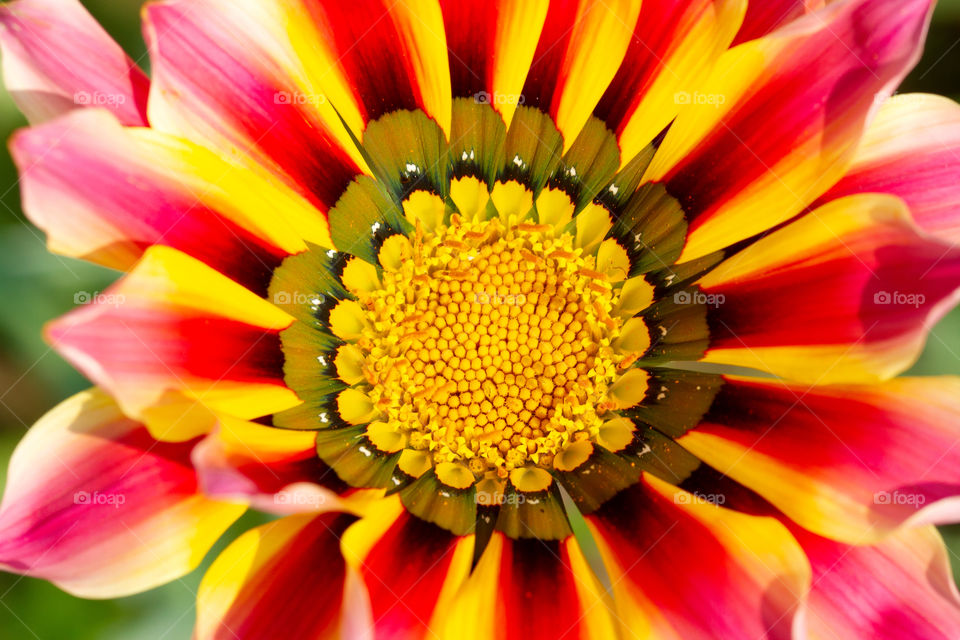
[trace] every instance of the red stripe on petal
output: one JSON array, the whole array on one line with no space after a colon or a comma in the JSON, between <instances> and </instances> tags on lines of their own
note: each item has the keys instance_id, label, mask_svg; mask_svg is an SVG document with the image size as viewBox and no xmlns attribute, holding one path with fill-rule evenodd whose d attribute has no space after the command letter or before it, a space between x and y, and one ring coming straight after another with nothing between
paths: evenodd
<instances>
[{"instance_id":1,"label":"red stripe on petal","mask_svg":"<svg viewBox=\"0 0 960 640\"><path fill-rule=\"evenodd\" d=\"M213 564L202 582L198 594L196 639L201 640L224 640L230 638L249 640L267 640L277 638L323 638L338 637L343 603L346 566L340 552L340 537L356 517L344 514L291 516L251 530L236 540Z\"/></svg>"},{"instance_id":2,"label":"red stripe on petal","mask_svg":"<svg viewBox=\"0 0 960 640\"><path fill-rule=\"evenodd\" d=\"M93 390L72 397L43 417L29 432L13 453L0 518L0 563L9 570L50 580L73 593L88 597L115 597L151 588L192 571L216 539L242 512L244 507L215 503L198 495L197 478L189 459L194 442L173 444L154 441L143 426L123 416L113 401L100 391Z\"/></svg>"},{"instance_id":3,"label":"red stripe on petal","mask_svg":"<svg viewBox=\"0 0 960 640\"><path fill-rule=\"evenodd\" d=\"M520 640L539 637L566 640L583 637L583 630L581 623L585 615L581 607L566 545L558 541L544 541L532 539L509 539L504 541L499 582L504 601L504 618L501 638ZM545 606L544 597L549 593L549 606Z\"/></svg>"},{"instance_id":4,"label":"red stripe on petal","mask_svg":"<svg viewBox=\"0 0 960 640\"><path fill-rule=\"evenodd\" d=\"M102 294L48 326L48 337L64 356L114 394L125 411L147 421L155 436L173 439L165 428L156 431L148 410L183 402L184 398L201 401L204 407L220 410L240 418L249 419L288 409L299 401L283 383L283 359L279 333L293 321L289 315L196 260L167 247L151 246L136 268ZM199 431L187 429L190 423L175 415L174 425L187 430L179 436L183 440L207 429L208 423Z\"/></svg>"},{"instance_id":5,"label":"red stripe on petal","mask_svg":"<svg viewBox=\"0 0 960 640\"><path fill-rule=\"evenodd\" d=\"M688 243L680 260L687 261L740 241L798 215L837 180L851 159L867 123L876 110L875 95L889 95L918 58L931 10L930 0L891 3L884 0L859 0L836 4L800 20L766 38L733 49L722 57L697 99L680 112L648 170L648 180L666 183L669 192L681 202L690 221Z\"/></svg>"},{"instance_id":6,"label":"red stripe on petal","mask_svg":"<svg viewBox=\"0 0 960 640\"><path fill-rule=\"evenodd\" d=\"M918 231L901 200L880 194L863 194L832 201L761 239L724 262L701 280L702 289L713 297L708 314L711 336L708 360L760 368L788 378L823 383L894 375L908 366L920 351L929 327L955 303L960 275L960 250Z\"/></svg>"},{"instance_id":7,"label":"red stripe on petal","mask_svg":"<svg viewBox=\"0 0 960 640\"><path fill-rule=\"evenodd\" d=\"M266 50L258 50L257 43L238 36L236 26L214 8L202 13L190 3L150 5L147 10L148 31L156 85L178 99L170 107L192 118L200 119L242 150L255 149L259 157L288 176L323 210L331 208L352 179L361 171L320 118L315 105L326 98L312 95L300 101L302 93Z\"/></svg>"},{"instance_id":8,"label":"red stripe on petal","mask_svg":"<svg viewBox=\"0 0 960 640\"><path fill-rule=\"evenodd\" d=\"M814 10L821 8L825 0L764 0L760 2L749 2L744 21L732 45L732 47L744 42L762 37Z\"/></svg>"},{"instance_id":9,"label":"red stripe on petal","mask_svg":"<svg viewBox=\"0 0 960 640\"><path fill-rule=\"evenodd\" d=\"M793 532L813 566L813 586L809 599L811 637L826 638L868 637L877 640L940 640L950 637L960 628L960 598L952 575L947 549L934 528L903 529L884 541L872 546L848 546L795 528Z\"/></svg>"},{"instance_id":10,"label":"red stripe on petal","mask_svg":"<svg viewBox=\"0 0 960 640\"><path fill-rule=\"evenodd\" d=\"M907 521L953 521L957 507L940 501L960 495L960 451L957 447L960 388L956 379L899 378L879 385L830 385L813 388L774 382L727 381L701 424L678 441L710 465L760 494L797 523L819 533L857 544L867 543Z\"/></svg>"},{"instance_id":11,"label":"red stripe on petal","mask_svg":"<svg viewBox=\"0 0 960 640\"><path fill-rule=\"evenodd\" d=\"M469 97L481 92L490 92L493 87L494 66L496 62L495 48L497 32L498 11L491 10L491 3L459 0L442 0L441 3L447 39L452 90L453 97Z\"/></svg>"},{"instance_id":12,"label":"red stripe on petal","mask_svg":"<svg viewBox=\"0 0 960 640\"><path fill-rule=\"evenodd\" d=\"M703 638L710 637L791 639L800 622L800 599L808 585L809 571L799 547L784 527L772 519L749 516L715 506L647 476L643 482L623 492L587 518L602 543L623 624L655 637Z\"/></svg>"},{"instance_id":13,"label":"red stripe on petal","mask_svg":"<svg viewBox=\"0 0 960 640\"><path fill-rule=\"evenodd\" d=\"M208 151L172 137L121 127L117 121L103 112L85 111L19 132L12 142L12 152L21 173L24 208L30 219L47 232L51 249L71 256L82 257L116 268L128 269L146 248L157 243L176 248L198 259L258 293L264 294L273 272L285 256L304 245L299 238L284 239L286 225L283 217L263 215L263 209L272 204L296 209L296 201L282 199L287 193L245 169L219 160ZM231 190L237 182L256 191L252 197ZM302 201L305 217L321 215Z\"/></svg>"},{"instance_id":14,"label":"red stripe on petal","mask_svg":"<svg viewBox=\"0 0 960 640\"><path fill-rule=\"evenodd\" d=\"M333 510L339 506L337 496L349 491L349 487L339 479L335 472L316 456L315 432L282 430L249 422L220 417L218 428L206 437L194 450L192 458L205 494L219 499L244 501L261 510L285 515L290 513Z\"/></svg>"},{"instance_id":15,"label":"red stripe on petal","mask_svg":"<svg viewBox=\"0 0 960 640\"><path fill-rule=\"evenodd\" d=\"M369 592L375 633L378 638L414 638L429 634L429 627L439 595L450 571L458 538L445 530L404 512L380 538L362 563L360 571Z\"/></svg>"},{"instance_id":16,"label":"red stripe on petal","mask_svg":"<svg viewBox=\"0 0 960 640\"><path fill-rule=\"evenodd\" d=\"M52 325L48 333L51 340L67 355L81 353L97 362L98 368L108 371L111 378L123 378L153 373L168 377L276 384L283 384L283 356L278 332L214 316L199 316L189 317L156 309L128 308L122 305L114 307L108 302L112 293L105 293L103 302L79 309ZM77 365L85 369L83 359L78 359Z\"/></svg>"},{"instance_id":17,"label":"red stripe on petal","mask_svg":"<svg viewBox=\"0 0 960 640\"><path fill-rule=\"evenodd\" d=\"M955 241L960 240L960 122L960 105L949 99L940 96L920 94L904 94L892 97L883 104L876 119L869 128L848 172L834 187L819 200L818 204L851 194L873 192L894 194L904 199L918 224L925 229Z\"/></svg>"},{"instance_id":18,"label":"red stripe on petal","mask_svg":"<svg viewBox=\"0 0 960 640\"><path fill-rule=\"evenodd\" d=\"M636 29L625 57L613 81L596 108L594 113L618 134L655 78L663 71L663 62L682 41L682 27L688 27L707 11L712 9L712 0L666 0L658 2L642 2Z\"/></svg>"},{"instance_id":19,"label":"red stripe on petal","mask_svg":"<svg viewBox=\"0 0 960 640\"><path fill-rule=\"evenodd\" d=\"M579 12L580 1L576 0L559 0L550 3L546 18L534 56L532 64L526 78L522 93L525 105L536 107L555 115L552 110L556 103L555 92L558 87L558 82Z\"/></svg>"},{"instance_id":20,"label":"red stripe on petal","mask_svg":"<svg viewBox=\"0 0 960 640\"><path fill-rule=\"evenodd\" d=\"M914 246L879 245L873 251L873 255L848 253L819 264L804 265L772 273L748 282L734 283L711 291L723 291L724 301L713 315L711 326L711 348L739 348L788 345L848 344L881 342L911 333L922 327L926 318L957 289L960 278L960 251L946 251L942 245L918 242Z\"/></svg>"},{"instance_id":21,"label":"red stripe on petal","mask_svg":"<svg viewBox=\"0 0 960 640\"><path fill-rule=\"evenodd\" d=\"M318 23L325 26L332 41L335 54L365 113L365 121L374 120L387 113L401 109L415 110L424 106L412 64L399 33L390 15L391 3L380 0L356 0L346 3L335 0L314 0L308 3L317 18Z\"/></svg>"}]
</instances>

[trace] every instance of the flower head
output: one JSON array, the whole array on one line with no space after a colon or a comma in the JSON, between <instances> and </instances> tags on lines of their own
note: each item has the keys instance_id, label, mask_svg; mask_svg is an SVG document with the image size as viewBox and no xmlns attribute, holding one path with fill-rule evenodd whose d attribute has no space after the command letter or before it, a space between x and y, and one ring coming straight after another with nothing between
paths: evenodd
<instances>
[{"instance_id":1,"label":"flower head","mask_svg":"<svg viewBox=\"0 0 960 640\"><path fill-rule=\"evenodd\" d=\"M197 638L345 637L666 638L945 637L960 621L943 546L931 524L953 522L960 471L958 380L897 378L920 353L928 327L956 301L960 276L957 180L960 107L938 96L889 97L917 59L931 9L929 0L812 2L723 0L583 2L173 0L148 4L144 17L152 70L149 80L74 1L21 0L0 8L5 79L33 125L13 139L27 215L48 234L51 250L129 271L110 290L47 327L51 344L99 386L59 405L29 432L15 454L0 519L0 563L88 597L127 595L193 570L218 537L249 506L281 517L238 537L212 565L198 593Z\"/></svg>"}]
</instances>

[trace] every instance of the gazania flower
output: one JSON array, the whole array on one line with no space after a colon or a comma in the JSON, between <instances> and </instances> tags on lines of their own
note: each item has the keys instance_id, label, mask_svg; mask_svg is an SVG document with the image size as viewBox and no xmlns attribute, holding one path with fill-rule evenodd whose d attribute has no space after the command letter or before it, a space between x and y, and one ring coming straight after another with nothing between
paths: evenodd
<instances>
[{"instance_id":1,"label":"gazania flower","mask_svg":"<svg viewBox=\"0 0 960 640\"><path fill-rule=\"evenodd\" d=\"M934 95L889 96L918 58L931 7L929 0L843 0L827 4L784 0L472 1L179 0L149 4L143 15L152 71L149 81L73 0L20 0L1 8L5 81L34 125L13 139L27 215L48 234L51 250L128 271L112 288L46 328L51 344L98 385L55 408L30 431L13 455L0 518L0 561L8 570L44 578L82 597L112 597L144 590L190 572L247 506L281 516L240 536L214 561L198 592L196 638L949 638L960 628L960 603L935 524L960 520L960 380L894 378L916 360L928 328L954 303L960 278L960 107Z\"/></svg>"}]
</instances>

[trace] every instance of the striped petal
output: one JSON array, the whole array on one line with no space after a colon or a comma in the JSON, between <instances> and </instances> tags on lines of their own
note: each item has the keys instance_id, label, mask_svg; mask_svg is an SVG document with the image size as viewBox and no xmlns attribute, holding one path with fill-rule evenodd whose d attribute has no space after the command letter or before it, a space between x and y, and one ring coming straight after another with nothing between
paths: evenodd
<instances>
[{"instance_id":1,"label":"striped petal","mask_svg":"<svg viewBox=\"0 0 960 640\"><path fill-rule=\"evenodd\" d=\"M441 0L441 4L447 43L452 93L453 97L469 97L480 103L489 103L499 112L508 127L518 105L527 101L521 93L529 70L546 17L549 2L545 0L494 0L490 2L481 2L458 0ZM456 143L459 137L451 136L451 142Z\"/></svg>"},{"instance_id":2,"label":"striped petal","mask_svg":"<svg viewBox=\"0 0 960 640\"><path fill-rule=\"evenodd\" d=\"M74 109L93 106L108 109L124 124L134 126L146 125L146 107L149 84L148 78L77 0L18 0L0 6L0 46L2 50L4 83L20 109L32 123L38 123Z\"/></svg>"},{"instance_id":3,"label":"striped petal","mask_svg":"<svg viewBox=\"0 0 960 640\"><path fill-rule=\"evenodd\" d=\"M114 395L125 412L144 420L156 438L171 440L190 439L212 426L198 405L249 420L298 404L295 394L284 386L279 332L293 321L291 316L208 267L174 249L158 246L149 249L134 270L90 304L75 310L51 324L47 330L48 339L65 358Z\"/></svg>"},{"instance_id":4,"label":"striped petal","mask_svg":"<svg viewBox=\"0 0 960 640\"><path fill-rule=\"evenodd\" d=\"M344 534L341 548L348 565L358 574L368 593L371 617L370 631L373 638L403 638L407 640L435 636L433 629L440 628L434 619L447 609L455 592L468 575L473 551L473 536L460 537L407 513L395 496L371 508L363 518Z\"/></svg>"},{"instance_id":5,"label":"striped petal","mask_svg":"<svg viewBox=\"0 0 960 640\"><path fill-rule=\"evenodd\" d=\"M925 94L902 94L884 101L874 122L870 125L846 175L826 194L820 199L821 203L850 194L869 192L891 193L905 199L918 224L925 229L955 242L960 241L960 149L960 105L944 97Z\"/></svg>"},{"instance_id":6,"label":"striped petal","mask_svg":"<svg viewBox=\"0 0 960 640\"><path fill-rule=\"evenodd\" d=\"M339 549L340 537L355 518L351 514L291 515L251 530L235 540L216 560L203 578L197 596L197 620L193 638L197 640L268 640L276 638L338 638L348 616L343 615L350 599L345 596L346 567Z\"/></svg>"},{"instance_id":7,"label":"striped petal","mask_svg":"<svg viewBox=\"0 0 960 640\"><path fill-rule=\"evenodd\" d=\"M109 113L88 109L18 133L11 148L20 171L25 213L47 233L50 250L74 257L83 257L114 268L128 269L149 245L160 244L174 247L196 258L258 292L264 293L272 272L284 256L306 249L305 241L329 245L328 227L320 212L266 172L249 169L188 142L144 128L123 128Z\"/></svg>"},{"instance_id":8,"label":"striped petal","mask_svg":"<svg viewBox=\"0 0 960 640\"><path fill-rule=\"evenodd\" d=\"M887 540L874 546L847 546L803 532L794 532L812 565L813 585L808 601L810 637L826 640L865 637L881 640L940 640L951 637L960 627L960 598L951 570L947 549L934 527L899 530Z\"/></svg>"},{"instance_id":9,"label":"striped petal","mask_svg":"<svg viewBox=\"0 0 960 640\"><path fill-rule=\"evenodd\" d=\"M172 444L154 441L143 426L123 416L116 404L103 392L94 388L66 400L38 421L16 448L10 463L0 517L0 567L8 571L49 580L70 593L86 598L112 598L147 590L193 571L220 535L241 515L245 507L212 501L198 494L197 477L189 462L192 443Z\"/></svg>"},{"instance_id":10,"label":"striped petal","mask_svg":"<svg viewBox=\"0 0 960 640\"><path fill-rule=\"evenodd\" d=\"M550 115L564 138L564 150L572 145L610 83L626 54L640 10L640 1L624 0L600 2L592 0L566 0L550 3L537 47L521 93L525 105L537 107Z\"/></svg>"},{"instance_id":11,"label":"striped petal","mask_svg":"<svg viewBox=\"0 0 960 640\"><path fill-rule=\"evenodd\" d=\"M621 165L628 163L671 122L691 94L705 79L718 57L726 50L737 31L748 3L744 0L660 0L655 2L644 2L625 57L617 73L594 112L609 128L617 133L621 151Z\"/></svg>"},{"instance_id":12,"label":"striped petal","mask_svg":"<svg viewBox=\"0 0 960 640\"><path fill-rule=\"evenodd\" d=\"M434 623L435 633L442 638L456 638L466 640L527 640L533 638L618 638L612 604L588 564L573 537L560 541L543 541L535 539L512 539L495 532L470 578L462 587L452 605Z\"/></svg>"},{"instance_id":13,"label":"striped petal","mask_svg":"<svg viewBox=\"0 0 960 640\"><path fill-rule=\"evenodd\" d=\"M683 204L691 229L680 261L693 260L770 228L800 212L839 179L850 162L867 121L876 110L875 94L889 95L918 59L932 4L931 0L910 0L892 3L885 0L853 0L835 3L767 37L734 48L720 58L710 77L689 100L690 104L678 115L644 177L647 181L664 183L671 194Z\"/></svg>"},{"instance_id":14,"label":"striped petal","mask_svg":"<svg viewBox=\"0 0 960 640\"><path fill-rule=\"evenodd\" d=\"M320 50L329 39L316 31L305 3L292 3L221 0L197 2L176 0L150 4L145 11L145 31L150 50L153 78L149 108L151 125L162 131L202 142L226 154L249 153L270 167L323 210L329 209L364 164L334 109L335 104L349 124L357 125L356 105L342 99L344 78L329 66L333 63L325 51L314 55L315 60L301 59L308 46ZM315 81L322 76L327 80L321 87Z\"/></svg>"},{"instance_id":15,"label":"striped petal","mask_svg":"<svg viewBox=\"0 0 960 640\"><path fill-rule=\"evenodd\" d=\"M262 511L283 515L344 509L344 505L338 496L348 488L327 465L317 457L315 432L282 430L220 415L216 430L204 438L193 451L192 458L204 495L224 500L243 502Z\"/></svg>"},{"instance_id":16,"label":"striped petal","mask_svg":"<svg viewBox=\"0 0 960 640\"><path fill-rule=\"evenodd\" d=\"M763 496L794 521L817 534L856 545L881 539L903 523L946 523L960 520L960 450L955 446L960 436L960 380L951 378L901 378L877 385L837 385L812 388L778 382L727 380L702 423L677 441L712 467Z\"/></svg>"},{"instance_id":17,"label":"striped petal","mask_svg":"<svg viewBox=\"0 0 960 640\"><path fill-rule=\"evenodd\" d=\"M721 638L738 639L803 637L804 619L802 599L810 583L810 569L804 554L787 529L773 518L751 516L723 508L645 474L643 482L623 492L587 518L599 546L611 580L621 622L636 637L652 637L676 640L691 638Z\"/></svg>"},{"instance_id":18,"label":"striped petal","mask_svg":"<svg viewBox=\"0 0 960 640\"><path fill-rule=\"evenodd\" d=\"M795 380L821 384L885 379L900 373L912 364L921 351L929 328L956 302L960 271L960 250L919 232L902 201L889 195L865 194L836 200L760 240L724 262L699 282L707 303L711 337L705 361L752 367Z\"/></svg>"}]
</instances>

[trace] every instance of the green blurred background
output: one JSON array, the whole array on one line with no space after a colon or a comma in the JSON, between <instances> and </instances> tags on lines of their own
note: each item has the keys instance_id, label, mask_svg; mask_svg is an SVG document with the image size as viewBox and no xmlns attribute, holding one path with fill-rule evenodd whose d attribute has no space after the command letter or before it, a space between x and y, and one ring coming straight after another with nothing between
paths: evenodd
<instances>
[{"instance_id":1,"label":"green blurred background","mask_svg":"<svg viewBox=\"0 0 960 640\"><path fill-rule=\"evenodd\" d=\"M5 148L0 157L0 367L0 487L11 451L30 425L48 409L70 395L90 385L44 344L39 333L42 324L72 308L76 291L101 291L118 276L115 272L45 252L43 235L25 220L20 209L16 170ZM84 601L70 596L42 581L0 573L0 639L83 640L189 639L194 617L194 597L205 565L187 577L145 594L112 601ZM940 93L960 100L960 0L940 0L923 59L900 90ZM145 67L149 66L139 26L140 0L86 0L82 1L135 60ZM960 311L953 312L934 329L922 358L913 370L914 374L960 374ZM7 94L0 89L0 138L7 140L12 132L26 124ZM960 575L960 526L942 530L952 549L955 574ZM224 540L263 520L251 514L232 528ZM225 540L208 556L208 563Z\"/></svg>"}]
</instances>

